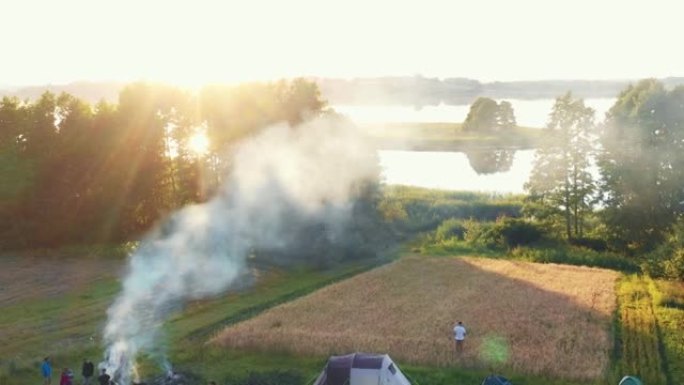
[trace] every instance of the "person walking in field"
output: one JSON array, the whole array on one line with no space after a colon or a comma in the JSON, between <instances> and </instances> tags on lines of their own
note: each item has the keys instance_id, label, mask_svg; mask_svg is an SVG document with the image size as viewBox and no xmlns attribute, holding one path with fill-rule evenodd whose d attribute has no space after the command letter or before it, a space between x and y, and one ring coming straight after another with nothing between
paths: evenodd
<instances>
[{"instance_id":1,"label":"person walking in field","mask_svg":"<svg viewBox=\"0 0 684 385\"><path fill-rule=\"evenodd\" d=\"M82 385L90 385L90 382L94 374L94 365L90 360L86 359L84 359L82 367L82 377L83 375Z\"/></svg>"},{"instance_id":2,"label":"person walking in field","mask_svg":"<svg viewBox=\"0 0 684 385\"><path fill-rule=\"evenodd\" d=\"M44 385L50 385L51 381L52 369L50 363L50 357L48 356L49 357L45 357L41 365L41 374L44 380Z\"/></svg>"},{"instance_id":3,"label":"person walking in field","mask_svg":"<svg viewBox=\"0 0 684 385\"><path fill-rule=\"evenodd\" d=\"M467 333L466 329L463 325L461 321L458 321L453 330L455 342L455 351L458 355L462 352L465 338Z\"/></svg>"}]
</instances>

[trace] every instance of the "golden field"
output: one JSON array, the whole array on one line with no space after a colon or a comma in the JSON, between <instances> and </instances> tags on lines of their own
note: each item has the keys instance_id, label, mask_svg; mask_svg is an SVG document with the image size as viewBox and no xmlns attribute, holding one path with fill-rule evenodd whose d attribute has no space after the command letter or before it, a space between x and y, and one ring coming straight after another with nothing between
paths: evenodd
<instances>
[{"instance_id":1,"label":"golden field","mask_svg":"<svg viewBox=\"0 0 684 385\"><path fill-rule=\"evenodd\" d=\"M475 258L436 258L411 256L325 288L306 296L272 309L257 317L225 329L211 341L226 347L264 351L279 351L302 355L328 355L358 351L387 353L400 363L499 369L507 368L520 372L583 380L602 378L609 365L609 353L612 346L610 327L616 304L615 285L618 272L592 268ZM452 328L457 320L462 320L469 331L464 351L458 355L454 352Z\"/></svg>"}]
</instances>

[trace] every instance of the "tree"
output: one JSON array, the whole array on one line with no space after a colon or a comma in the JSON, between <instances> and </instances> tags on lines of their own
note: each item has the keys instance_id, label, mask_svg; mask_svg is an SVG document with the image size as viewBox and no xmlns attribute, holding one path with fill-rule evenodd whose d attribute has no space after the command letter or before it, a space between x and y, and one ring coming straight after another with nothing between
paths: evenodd
<instances>
[{"instance_id":1,"label":"tree","mask_svg":"<svg viewBox=\"0 0 684 385\"><path fill-rule=\"evenodd\" d=\"M463 124L463 130L468 131L473 131L477 132L484 131L494 131L498 126L497 116L499 108L497 103L492 99L485 97L478 97L471 106L468 114Z\"/></svg>"},{"instance_id":2,"label":"tree","mask_svg":"<svg viewBox=\"0 0 684 385\"><path fill-rule=\"evenodd\" d=\"M622 91L613 107L609 110L601 137L602 151L598 159L602 177L601 188L605 197L604 221L614 237L627 247L634 250L649 250L660 242L671 225L683 214L684 190L681 182L684 178L684 102L684 87L678 87L670 91L666 90L663 84L653 79L639 81Z\"/></svg>"},{"instance_id":3,"label":"tree","mask_svg":"<svg viewBox=\"0 0 684 385\"><path fill-rule=\"evenodd\" d=\"M502 101L498 104L492 99L485 97L479 97L471 106L468 114L462 128L466 131L486 132L487 131L497 131L503 129L510 129L515 128L516 122L512 105L507 101Z\"/></svg>"},{"instance_id":4,"label":"tree","mask_svg":"<svg viewBox=\"0 0 684 385\"><path fill-rule=\"evenodd\" d=\"M589 159L592 149L589 137L593 124L594 110L585 106L582 99L573 99L572 94L568 93L556 99L547 127L553 131L547 140L537 152L532 173L525 187L529 192L528 204L532 206L536 204L540 209L536 214L543 213L544 219L551 220L559 217L563 219L566 236L570 239L583 236L585 215L591 212L595 199L596 186L589 169Z\"/></svg>"},{"instance_id":5,"label":"tree","mask_svg":"<svg viewBox=\"0 0 684 385\"><path fill-rule=\"evenodd\" d=\"M501 101L498 106L497 117L497 123L500 128L505 129L511 129L515 128L517 124L516 121L513 108L510 102L506 101Z\"/></svg>"},{"instance_id":6,"label":"tree","mask_svg":"<svg viewBox=\"0 0 684 385\"><path fill-rule=\"evenodd\" d=\"M475 149L465 151L467 158L472 169L478 174L490 174L509 171L512 165L516 150L506 149Z\"/></svg>"}]
</instances>

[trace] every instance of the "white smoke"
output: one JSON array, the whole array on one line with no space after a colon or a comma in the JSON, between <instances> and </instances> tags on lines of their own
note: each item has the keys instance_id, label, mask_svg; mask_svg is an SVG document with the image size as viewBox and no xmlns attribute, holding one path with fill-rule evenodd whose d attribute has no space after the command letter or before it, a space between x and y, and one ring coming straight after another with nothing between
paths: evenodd
<instances>
[{"instance_id":1,"label":"white smoke","mask_svg":"<svg viewBox=\"0 0 684 385\"><path fill-rule=\"evenodd\" d=\"M248 253L254 248L277 249L288 248L293 240L290 235L303 217L326 225L328 238L336 238L351 214L352 203L364 182L376 180L378 173L378 164L375 149L350 125L336 119L324 118L294 128L284 125L274 126L241 144L235 151L232 173L215 198L204 204L187 207L174 214L167 222L147 238L130 258L129 269L123 283L122 291L108 311L108 320L104 332L106 347L105 361L100 365L121 385L130 383L137 354L144 353L161 358L161 326L170 313L180 308L185 301L223 292L242 274Z\"/></svg>"}]
</instances>

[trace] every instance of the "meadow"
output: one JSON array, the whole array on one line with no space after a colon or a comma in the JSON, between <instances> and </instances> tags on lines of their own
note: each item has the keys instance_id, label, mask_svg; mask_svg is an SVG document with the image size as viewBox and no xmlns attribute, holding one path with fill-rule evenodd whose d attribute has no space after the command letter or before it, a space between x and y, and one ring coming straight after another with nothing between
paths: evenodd
<instances>
[{"instance_id":1,"label":"meadow","mask_svg":"<svg viewBox=\"0 0 684 385\"><path fill-rule=\"evenodd\" d=\"M118 252L114 256L98 251L94 253L81 250L78 256L72 251L46 250L44 251L0 256L0 370L0 385L15 385L40 382L38 367L43 356L51 356L55 370L68 366L78 372L83 358L88 357L97 363L103 356L102 329L106 320L106 311L120 290L119 276L125 271L126 259ZM324 270L300 269L285 271L277 269L261 270L253 285L242 290L214 298L192 302L165 325L167 340L163 342L167 345L174 364L197 371L202 368L201 374L228 376L223 372L221 363L216 361L204 362L204 344L207 339L225 326L256 315L268 308L309 293L321 287L364 271L383 262L374 260ZM148 363L143 363L147 375L159 374L159 368ZM239 353L233 361L251 362L253 358ZM234 369L232 375L243 375L242 371ZM255 366L246 364L251 371ZM321 364L316 360L314 367Z\"/></svg>"},{"instance_id":2,"label":"meadow","mask_svg":"<svg viewBox=\"0 0 684 385\"><path fill-rule=\"evenodd\" d=\"M511 130L495 132L463 132L461 123L379 123L377 124L368 124L361 126L367 133L379 143L379 147L385 149L406 149L436 151L443 151L448 150L453 151L482 148L506 148L527 149L537 147L544 136L544 131L537 128L523 127L517 127Z\"/></svg>"},{"instance_id":3,"label":"meadow","mask_svg":"<svg viewBox=\"0 0 684 385\"><path fill-rule=\"evenodd\" d=\"M214 343L226 347L265 352L270 351L306 356L323 356L354 351L386 352L399 362L428 366L502 370L567 379L592 381L603 378L609 369L612 346L611 321L616 302L614 288L618 273L607 270L549 264L538 264L478 258L436 258L412 256L322 289L310 295L272 309L255 318L228 328L214 338ZM466 348L462 354L455 355L450 329L457 320L462 320L470 330Z\"/></svg>"},{"instance_id":4,"label":"meadow","mask_svg":"<svg viewBox=\"0 0 684 385\"><path fill-rule=\"evenodd\" d=\"M642 376L649 385L674 385L684 383L684 287L679 283L584 267L450 256L430 257L410 255L370 271L381 262L338 266L328 270L264 270L251 288L192 303L166 323L167 345L171 361L178 370L197 375L201 383L212 378L222 385L308 385L325 364L328 354L370 349L389 352L416 385L478 384L487 373L498 372L523 385L560 385L615 384L626 372ZM118 276L126 268L123 256L105 257L87 254L66 256L54 251L35 256L0 257L0 385L15 385L39 382L38 366L42 356L51 355L57 368L66 366L78 370L84 356L98 362L104 352L100 335L108 307L119 290ZM461 318L469 329L468 344L463 356L456 361L451 350L451 325ZM143 358L141 367L145 379L159 374L159 368ZM244 337L237 336L237 329L247 333Z\"/></svg>"}]
</instances>

